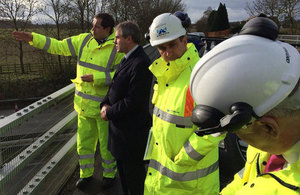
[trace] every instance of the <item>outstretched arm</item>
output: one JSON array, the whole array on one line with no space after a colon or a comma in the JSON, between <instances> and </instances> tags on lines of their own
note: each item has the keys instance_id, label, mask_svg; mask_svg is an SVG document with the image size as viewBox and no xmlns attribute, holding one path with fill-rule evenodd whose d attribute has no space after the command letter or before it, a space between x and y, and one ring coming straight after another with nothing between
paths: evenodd
<instances>
[{"instance_id":1,"label":"outstretched arm","mask_svg":"<svg viewBox=\"0 0 300 195\"><path fill-rule=\"evenodd\" d=\"M13 31L12 34L14 38L18 41L29 42L33 40L33 35L31 33L22 31Z\"/></svg>"}]
</instances>

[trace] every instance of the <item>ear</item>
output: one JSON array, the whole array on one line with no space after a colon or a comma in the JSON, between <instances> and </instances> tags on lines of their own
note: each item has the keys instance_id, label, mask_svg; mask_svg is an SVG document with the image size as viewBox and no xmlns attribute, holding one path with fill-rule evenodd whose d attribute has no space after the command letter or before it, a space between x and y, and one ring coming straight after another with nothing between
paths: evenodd
<instances>
[{"instance_id":1,"label":"ear","mask_svg":"<svg viewBox=\"0 0 300 195\"><path fill-rule=\"evenodd\" d=\"M263 126L262 130L265 131L266 134L272 137L277 137L279 135L280 131L280 129L277 121L276 118L268 116L263 116L263 117L259 119L258 123Z\"/></svg>"},{"instance_id":2,"label":"ear","mask_svg":"<svg viewBox=\"0 0 300 195\"><path fill-rule=\"evenodd\" d=\"M104 29L108 34L110 34L111 26L110 28L109 26Z\"/></svg>"},{"instance_id":3,"label":"ear","mask_svg":"<svg viewBox=\"0 0 300 195\"><path fill-rule=\"evenodd\" d=\"M130 35L126 38L128 42L132 42L133 40L132 41L132 36Z\"/></svg>"}]
</instances>

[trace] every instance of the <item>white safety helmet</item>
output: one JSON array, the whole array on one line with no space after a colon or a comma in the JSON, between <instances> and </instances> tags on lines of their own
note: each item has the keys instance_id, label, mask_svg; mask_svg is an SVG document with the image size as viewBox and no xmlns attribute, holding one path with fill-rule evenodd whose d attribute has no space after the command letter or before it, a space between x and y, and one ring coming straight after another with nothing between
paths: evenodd
<instances>
[{"instance_id":1,"label":"white safety helmet","mask_svg":"<svg viewBox=\"0 0 300 195\"><path fill-rule=\"evenodd\" d=\"M150 38L150 42L151 46L156 46L176 39L177 38L186 34L186 30L185 29L182 25L180 19L174 15L170 13L165 13L156 17L153 21L149 29Z\"/></svg>"},{"instance_id":2,"label":"white safety helmet","mask_svg":"<svg viewBox=\"0 0 300 195\"><path fill-rule=\"evenodd\" d=\"M240 102L246 103L252 107L251 115L262 116L266 113L280 104L281 107L292 109L300 109L300 89L296 90L300 75L300 56L298 51L289 44L278 41L274 41L263 37L252 35L239 35L226 40L215 47L198 61L193 70L191 75L190 84L191 93L196 104L216 109L225 115L232 115L231 105ZM288 97L293 92L293 96Z\"/></svg>"}]
</instances>

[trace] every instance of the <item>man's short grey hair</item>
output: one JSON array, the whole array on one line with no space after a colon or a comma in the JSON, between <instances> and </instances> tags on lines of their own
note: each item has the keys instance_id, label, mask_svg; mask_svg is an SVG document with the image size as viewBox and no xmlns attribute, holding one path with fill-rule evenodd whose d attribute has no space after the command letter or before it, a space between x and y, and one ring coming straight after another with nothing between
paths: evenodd
<instances>
[{"instance_id":1,"label":"man's short grey hair","mask_svg":"<svg viewBox=\"0 0 300 195\"><path fill-rule=\"evenodd\" d=\"M274 108L265 115L270 116L277 118L288 117L300 116L300 109L296 110L294 110L286 108Z\"/></svg>"},{"instance_id":2,"label":"man's short grey hair","mask_svg":"<svg viewBox=\"0 0 300 195\"><path fill-rule=\"evenodd\" d=\"M116 30L120 30L122 37L127 38L129 36L131 36L134 43L139 44L141 39L141 35L139 27L135 22L131 21L126 21L121 23L120 23L116 26Z\"/></svg>"}]
</instances>

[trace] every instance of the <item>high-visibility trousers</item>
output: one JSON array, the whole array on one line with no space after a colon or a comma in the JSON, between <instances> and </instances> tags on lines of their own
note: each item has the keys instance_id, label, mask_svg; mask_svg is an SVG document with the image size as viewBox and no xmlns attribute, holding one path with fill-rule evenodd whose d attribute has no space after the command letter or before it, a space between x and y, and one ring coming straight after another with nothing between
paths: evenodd
<instances>
[{"instance_id":1,"label":"high-visibility trousers","mask_svg":"<svg viewBox=\"0 0 300 195\"><path fill-rule=\"evenodd\" d=\"M95 154L98 138L99 140L100 152L102 161L103 173L103 177L114 178L117 171L115 158L112 156L111 152L107 149L108 137L108 122L103 120L99 117L100 118L94 118L86 117L78 114L78 121L77 144L77 151L79 156L80 174L80 178L84 178L89 177L93 175L94 169Z\"/></svg>"}]
</instances>

